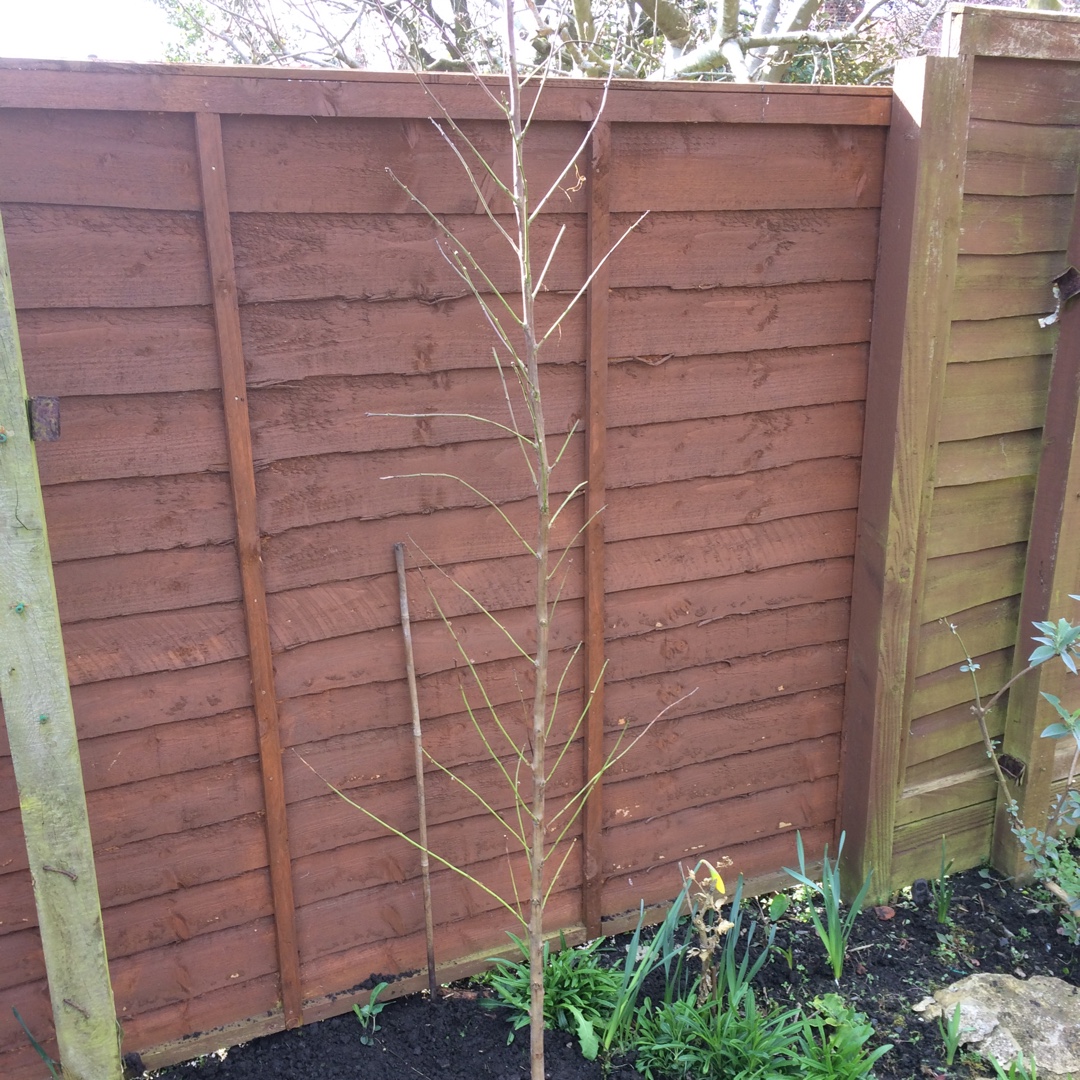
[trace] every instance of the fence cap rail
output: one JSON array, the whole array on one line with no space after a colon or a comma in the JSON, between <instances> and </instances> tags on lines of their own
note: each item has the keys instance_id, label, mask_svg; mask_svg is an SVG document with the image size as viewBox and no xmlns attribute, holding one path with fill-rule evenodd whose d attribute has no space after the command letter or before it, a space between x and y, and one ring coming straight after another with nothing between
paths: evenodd
<instances>
[{"instance_id":1,"label":"fence cap rail","mask_svg":"<svg viewBox=\"0 0 1080 1080\"><path fill-rule=\"evenodd\" d=\"M439 73L422 75L318 69L208 66L0 59L0 108L56 109L357 117L424 118L439 114L437 99L456 119L502 119L496 103L479 89L473 76ZM751 85L615 80L610 89L604 115L612 122L716 122L888 126L892 96L890 88L789 85ZM595 118L603 96L602 79L559 79L547 82L537 114L540 119L588 122ZM497 94L505 84L503 77L483 77L483 83Z\"/></svg>"},{"instance_id":2,"label":"fence cap rail","mask_svg":"<svg viewBox=\"0 0 1080 1080\"><path fill-rule=\"evenodd\" d=\"M1014 57L1030 60L1080 61L1080 16L1060 12L970 5L955 3L949 5L941 46L942 55L964 55Z\"/></svg>"}]
</instances>

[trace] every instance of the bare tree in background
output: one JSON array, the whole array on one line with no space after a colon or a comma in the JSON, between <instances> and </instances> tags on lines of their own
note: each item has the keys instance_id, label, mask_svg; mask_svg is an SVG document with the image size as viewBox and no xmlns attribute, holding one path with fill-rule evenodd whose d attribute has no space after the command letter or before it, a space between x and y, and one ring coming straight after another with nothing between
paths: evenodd
<instances>
[{"instance_id":1,"label":"bare tree in background","mask_svg":"<svg viewBox=\"0 0 1080 1080\"><path fill-rule=\"evenodd\" d=\"M554 58L556 68L569 75L701 79L736 81L866 84L888 82L896 59L936 50L946 0L517 0L514 22L525 62L531 50L536 64ZM422 70L502 72L502 6L492 0L156 0L180 34L165 58L176 61ZM1007 6L1060 6L1071 11L1080 11L1080 0L997 0Z\"/></svg>"}]
</instances>

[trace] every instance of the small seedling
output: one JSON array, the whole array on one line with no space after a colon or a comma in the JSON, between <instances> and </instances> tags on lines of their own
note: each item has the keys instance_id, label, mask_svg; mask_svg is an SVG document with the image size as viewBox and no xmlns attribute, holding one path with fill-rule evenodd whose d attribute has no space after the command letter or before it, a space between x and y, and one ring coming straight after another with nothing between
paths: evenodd
<instances>
[{"instance_id":1,"label":"small seedling","mask_svg":"<svg viewBox=\"0 0 1080 1080\"><path fill-rule=\"evenodd\" d=\"M374 1045L374 1034L380 1030L377 1020L378 1016L385 1007L385 1002L378 1002L378 997L389 984L384 981L375 986L370 995L368 1002L364 1005L354 1004L353 1010L364 1029L360 1039L362 1045Z\"/></svg>"},{"instance_id":2,"label":"small seedling","mask_svg":"<svg viewBox=\"0 0 1080 1080\"><path fill-rule=\"evenodd\" d=\"M865 880L845 915L841 915L841 888L839 867L846 834L841 833L835 862L830 863L827 845L823 856L822 879L820 883L814 882L807 876L804 849L800 834L796 832L799 871L785 867L784 871L798 882L819 894L825 915L824 922L812 901L807 905L810 917L818 936L825 948L835 979L839 981L852 928L871 884L872 870L868 872Z\"/></svg>"},{"instance_id":3,"label":"small seedling","mask_svg":"<svg viewBox=\"0 0 1080 1080\"><path fill-rule=\"evenodd\" d=\"M946 1065L951 1068L953 1064L961 1042L961 1004L958 1002L954 1011L947 1024L943 1022L942 1017L938 1017L938 1026L944 1043L946 1055Z\"/></svg>"},{"instance_id":4,"label":"small seedling","mask_svg":"<svg viewBox=\"0 0 1080 1080\"><path fill-rule=\"evenodd\" d=\"M935 906L937 924L946 925L950 921L949 914L954 888L947 876L954 864L954 860L946 861L946 841L943 835L940 870L938 877L929 880L928 884Z\"/></svg>"}]
</instances>

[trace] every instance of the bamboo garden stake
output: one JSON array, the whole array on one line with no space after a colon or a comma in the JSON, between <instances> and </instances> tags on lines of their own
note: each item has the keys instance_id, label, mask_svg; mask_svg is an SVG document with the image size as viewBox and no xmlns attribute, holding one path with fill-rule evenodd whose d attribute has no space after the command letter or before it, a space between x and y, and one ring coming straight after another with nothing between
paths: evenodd
<instances>
[{"instance_id":1,"label":"bamboo garden stake","mask_svg":"<svg viewBox=\"0 0 1080 1080\"><path fill-rule=\"evenodd\" d=\"M91 837L38 471L27 414L27 396L6 247L0 221L0 533L0 689L18 791L62 1067L66 1080L121 1080L122 1071L115 1010L107 962Z\"/></svg>"},{"instance_id":2,"label":"bamboo garden stake","mask_svg":"<svg viewBox=\"0 0 1080 1080\"><path fill-rule=\"evenodd\" d=\"M419 824L420 864L422 874L429 989L431 1001L437 1000L438 990L435 971L434 935L428 848L426 802L424 779L424 760L418 696L404 558L404 543L395 543L394 550L399 588L399 598L411 712L416 778Z\"/></svg>"}]
</instances>

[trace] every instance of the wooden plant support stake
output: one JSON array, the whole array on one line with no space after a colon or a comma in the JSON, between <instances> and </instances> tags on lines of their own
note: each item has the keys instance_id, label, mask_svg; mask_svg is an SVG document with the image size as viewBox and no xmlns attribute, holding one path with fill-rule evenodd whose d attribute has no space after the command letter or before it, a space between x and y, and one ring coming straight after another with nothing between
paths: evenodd
<instances>
[{"instance_id":1,"label":"wooden plant support stake","mask_svg":"<svg viewBox=\"0 0 1080 1080\"><path fill-rule=\"evenodd\" d=\"M66 1080L121 1080L122 1070L115 1008L109 974L90 829L37 463L30 435L26 389L7 252L0 221L0 688L18 792L61 1062Z\"/></svg>"},{"instance_id":2,"label":"wooden plant support stake","mask_svg":"<svg viewBox=\"0 0 1080 1080\"><path fill-rule=\"evenodd\" d=\"M432 1003L438 999L434 945L433 915L431 894L424 773L424 759L414 656L412 640L404 557L404 544L399 542L393 546L398 579L401 620L405 649L408 686L410 699L418 805L420 856L423 891L429 991Z\"/></svg>"}]
</instances>

